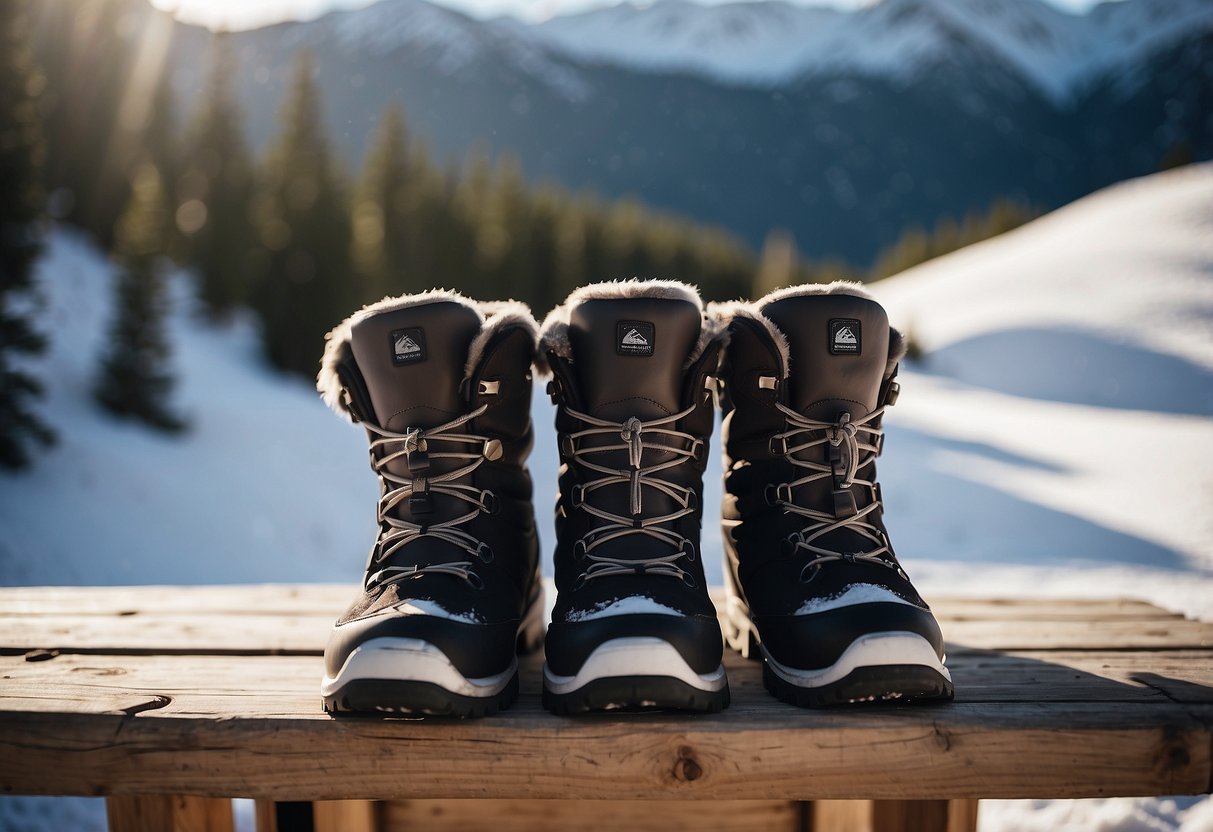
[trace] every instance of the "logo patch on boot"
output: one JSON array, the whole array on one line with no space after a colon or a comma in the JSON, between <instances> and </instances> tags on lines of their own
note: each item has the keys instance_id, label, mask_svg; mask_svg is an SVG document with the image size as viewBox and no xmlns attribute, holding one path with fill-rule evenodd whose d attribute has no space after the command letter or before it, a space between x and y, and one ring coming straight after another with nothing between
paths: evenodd
<instances>
[{"instance_id":1,"label":"logo patch on boot","mask_svg":"<svg viewBox=\"0 0 1213 832\"><path fill-rule=\"evenodd\" d=\"M655 327L653 323L637 321L618 321L617 326L617 334L616 345L618 354L623 355L651 356L654 352L655 336Z\"/></svg>"},{"instance_id":2,"label":"logo patch on boot","mask_svg":"<svg viewBox=\"0 0 1213 832\"><path fill-rule=\"evenodd\" d=\"M426 356L426 345L424 331L421 327L396 330L390 333L389 341L392 353L393 364L397 366L425 360Z\"/></svg>"},{"instance_id":3,"label":"logo patch on boot","mask_svg":"<svg viewBox=\"0 0 1213 832\"><path fill-rule=\"evenodd\" d=\"M830 319L829 324L829 353L836 355L861 355L861 321L854 319Z\"/></svg>"}]
</instances>

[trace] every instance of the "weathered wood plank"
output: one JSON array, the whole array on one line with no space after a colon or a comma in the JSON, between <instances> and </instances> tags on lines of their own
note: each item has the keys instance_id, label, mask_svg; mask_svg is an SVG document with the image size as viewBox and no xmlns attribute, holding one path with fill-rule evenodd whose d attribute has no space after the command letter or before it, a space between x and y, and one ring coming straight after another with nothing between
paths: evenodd
<instances>
[{"instance_id":1,"label":"weathered wood plank","mask_svg":"<svg viewBox=\"0 0 1213 832\"><path fill-rule=\"evenodd\" d=\"M234 820L230 799L181 795L118 795L107 799L107 818L110 832L233 832Z\"/></svg>"},{"instance_id":2,"label":"weathered wood plank","mask_svg":"<svg viewBox=\"0 0 1213 832\"><path fill-rule=\"evenodd\" d=\"M275 716L312 713L319 708L318 683L323 668L315 657L135 656L100 656L64 654L50 661L28 662L19 657L0 657L0 710L37 712L126 713L157 709L173 715L211 713L229 716ZM1204 651L1136 652L1046 652L1005 654L985 651L955 654L949 660L961 703L1031 702L1170 702L1213 703L1213 663ZM761 685L760 666L729 653L725 659L734 701L729 714L749 718L793 709L773 701ZM523 658L521 709L538 707L541 656Z\"/></svg>"},{"instance_id":3,"label":"weathered wood plank","mask_svg":"<svg viewBox=\"0 0 1213 832\"><path fill-rule=\"evenodd\" d=\"M246 655L257 654L320 655L332 624L332 616L283 614L271 615L232 614L207 616L165 612L128 615L74 615L40 616L16 615L0 617L0 652L11 654L37 649L55 649L65 652L131 654L181 653L185 654ZM952 651L969 648L1006 650L1213 649L1213 624L1173 616L1150 620L1129 619L1055 620L1039 619L1018 621L965 619L941 622Z\"/></svg>"},{"instance_id":4,"label":"weathered wood plank","mask_svg":"<svg viewBox=\"0 0 1213 832\"><path fill-rule=\"evenodd\" d=\"M559 719L524 708L503 718L463 722L428 720L330 720L318 713L252 718L174 715L166 708L128 716L0 712L0 790L7 793L74 794L180 793L294 800L477 797L554 798L575 794L583 798L838 799L937 799L975 797L1075 797L1198 793L1210 782L1210 728L1178 704L1004 703L958 704L926 709L907 706L824 712L769 709L761 719L728 714L702 718L649 715Z\"/></svg>"},{"instance_id":5,"label":"weathered wood plank","mask_svg":"<svg viewBox=\"0 0 1213 832\"><path fill-rule=\"evenodd\" d=\"M561 832L590 829L625 829L633 832L799 832L801 825L801 807L797 802L782 800L722 800L702 801L618 800L529 800L507 799L455 800L423 800L416 799L384 802L381 832L528 832Z\"/></svg>"},{"instance_id":6,"label":"weathered wood plank","mask_svg":"<svg viewBox=\"0 0 1213 832\"><path fill-rule=\"evenodd\" d=\"M0 617L14 615L107 615L165 613L183 614L306 615L337 616L353 598L353 583L348 584L242 585L225 586L47 587L22 587L0 588ZM1026 599L933 597L933 608L941 619L964 618L991 620L1157 619L1183 617L1142 600L1117 598L1101 599ZM713 590L714 600L721 604L722 589Z\"/></svg>"}]
</instances>

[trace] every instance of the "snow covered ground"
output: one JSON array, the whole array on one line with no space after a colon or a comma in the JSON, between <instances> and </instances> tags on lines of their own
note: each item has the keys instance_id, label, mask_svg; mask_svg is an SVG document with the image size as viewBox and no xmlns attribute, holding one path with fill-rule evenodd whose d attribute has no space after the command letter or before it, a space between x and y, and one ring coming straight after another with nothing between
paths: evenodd
<instances>
[{"instance_id":1,"label":"snow covered ground","mask_svg":"<svg viewBox=\"0 0 1213 832\"><path fill-rule=\"evenodd\" d=\"M997 239L955 253L872 287L892 316L927 351L925 360L906 369L881 468L890 528L900 555L926 595L1136 596L1197 616L1213 618L1213 309L1213 165L1203 165L1113 187ZM60 444L29 473L0 477L0 585L358 581L369 541L376 493L361 433L327 411L305 381L276 376L259 359L255 328L247 319L221 329L197 322L186 278L176 278L173 335L180 386L177 399L193 428L184 438L165 438L106 416L93 406L88 388L106 336L111 270L89 245L71 232L55 232L38 270L53 347L36 365L50 393L43 409L61 434ZM991 801L983 803L981 829L1213 830L1213 801L1160 799L1089 801ZM99 800L0 799L0 829L103 828L104 812ZM545 550L551 552L550 500L555 490L556 454L547 399L537 392L534 415L540 428L534 461ZM703 546L711 580L720 582L719 533L709 522ZM718 476L709 475L708 506L719 496Z\"/></svg>"}]
</instances>

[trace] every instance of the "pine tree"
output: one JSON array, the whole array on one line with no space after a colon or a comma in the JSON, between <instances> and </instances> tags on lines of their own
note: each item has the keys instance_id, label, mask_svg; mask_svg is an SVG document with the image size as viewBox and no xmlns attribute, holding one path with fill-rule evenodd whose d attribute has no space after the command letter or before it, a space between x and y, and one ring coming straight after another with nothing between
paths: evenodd
<instances>
[{"instance_id":1,"label":"pine tree","mask_svg":"<svg viewBox=\"0 0 1213 832\"><path fill-rule=\"evenodd\" d=\"M116 226L114 255L120 269L115 288L115 303L107 351L102 361L95 395L99 403L114 414L137 419L162 430L177 431L184 428L184 422L170 410L168 400L175 381L169 369L170 347L165 329L168 301L164 275L166 241L170 234L169 206L160 174L149 161L138 169L127 206Z\"/></svg>"},{"instance_id":2,"label":"pine tree","mask_svg":"<svg viewBox=\"0 0 1213 832\"><path fill-rule=\"evenodd\" d=\"M398 106L390 105L384 112L379 129L364 164L361 179L354 202L352 221L355 261L363 282L361 296L368 301L390 294L419 291L425 288L415 266L411 245L414 240L413 213L417 206L414 190L413 172L403 114Z\"/></svg>"},{"instance_id":3,"label":"pine tree","mask_svg":"<svg viewBox=\"0 0 1213 832\"><path fill-rule=\"evenodd\" d=\"M186 156L178 182L176 220L178 231L184 236L184 256L196 267L200 280L200 296L212 318L220 318L248 299L251 276L251 251L256 241L250 213L253 191L252 166L242 133L242 119L232 86L233 63L227 34L219 33L215 37L211 75L194 123L190 129Z\"/></svg>"},{"instance_id":4,"label":"pine tree","mask_svg":"<svg viewBox=\"0 0 1213 832\"><path fill-rule=\"evenodd\" d=\"M350 273L350 226L345 189L325 135L319 95L313 81L311 59L306 52L300 55L284 114L284 129L270 152L256 199L255 218L266 254L253 294L253 302L263 321L263 342L269 359L276 367L312 376L323 349L323 334L346 314L358 295Z\"/></svg>"},{"instance_id":5,"label":"pine tree","mask_svg":"<svg viewBox=\"0 0 1213 832\"><path fill-rule=\"evenodd\" d=\"M39 10L39 47L48 81L42 109L49 151L47 181L54 189L54 215L86 229L107 249L113 247L114 219L124 207L137 166L148 156L159 165L172 166L175 148L168 65L179 29L170 13L155 10L144 0L79 0L75 2L50 4ZM161 174L172 175L167 166Z\"/></svg>"},{"instance_id":6,"label":"pine tree","mask_svg":"<svg viewBox=\"0 0 1213 832\"><path fill-rule=\"evenodd\" d=\"M34 93L40 80L29 51L27 39L28 14L25 1L0 3L0 182L5 183L0 189L0 467L15 469L27 467L31 461L28 440L48 446L55 435L32 410L31 403L41 395L41 387L34 377L14 366L14 357L38 354L44 347L44 340L25 315L13 308L15 300L26 294L31 282L32 268L41 248L39 227L44 201L40 176L43 149Z\"/></svg>"}]
</instances>

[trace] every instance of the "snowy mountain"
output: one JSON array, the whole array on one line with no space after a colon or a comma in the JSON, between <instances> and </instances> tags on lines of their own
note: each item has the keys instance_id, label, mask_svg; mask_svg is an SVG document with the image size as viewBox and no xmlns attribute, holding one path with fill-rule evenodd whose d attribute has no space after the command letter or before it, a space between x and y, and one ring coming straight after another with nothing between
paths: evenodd
<instances>
[{"instance_id":1,"label":"snowy mountain","mask_svg":"<svg viewBox=\"0 0 1213 832\"><path fill-rule=\"evenodd\" d=\"M364 8L232 34L229 41L248 139L260 153L281 129L280 112L298 53L310 51L328 133L348 172L360 169L380 116L388 105L402 105L412 134L441 164L462 165L472 152L514 153L528 178L612 198L628 197L729 230L757 249L774 228L790 231L800 250L815 261L837 258L865 268L910 226L930 228L943 217L959 219L1005 197L1047 211L1116 181L1155 172L1165 157L1213 158L1213 127L1206 117L1213 99L1213 4L1205 0L1123 0L1074 16L1038 0L881 0L848 12L771 0L716 6L661 0L650 6L623 5L531 24L507 17L483 21L425 0L385 0ZM213 33L178 23L167 51L183 123L190 116L209 71ZM103 0L39 0L41 48L50 61L64 43L83 42L69 30L83 6ZM119 28L120 49L137 49L138 24ZM121 0L150 17L146 0Z\"/></svg>"},{"instance_id":2,"label":"snowy mountain","mask_svg":"<svg viewBox=\"0 0 1213 832\"><path fill-rule=\"evenodd\" d=\"M765 0L704 5L688 0L661 0L645 5L629 2L531 23L504 17L483 25L466 18L456 24L452 13L418 0L386 0L368 9L336 16L349 45L384 50L408 43L444 43L448 57L467 60L470 50L488 31L503 41L513 36L517 44L542 44L575 59L655 71L686 71L733 83L780 85L808 75L831 75L854 72L908 82L922 72L941 65L1002 64L1054 101L1067 102L1085 85L1107 71L1137 66L1158 48L1199 31L1213 31L1213 4L1200 0L1140 0L1104 3L1086 14L1069 13L1044 0L884 0L852 10ZM433 18L442 18L443 26L429 25Z\"/></svg>"},{"instance_id":3,"label":"snowy mountain","mask_svg":"<svg viewBox=\"0 0 1213 832\"><path fill-rule=\"evenodd\" d=\"M763 86L783 85L805 77L856 73L908 83L924 72L943 65L968 66L997 63L1050 99L1064 104L1104 72L1136 68L1156 50L1196 32L1213 32L1213 5L1203 0L1134 0L1103 3L1084 15L1067 12L1044 0L883 0L851 10L773 0L751 0L706 6L691 0L657 0L649 4L622 3L533 22L507 17L481 21L427 0L384 0L363 9L335 12L291 33L313 45L335 42L343 49L384 54L403 48L432 51L441 70L454 73L494 53L504 55L518 67L565 86L573 96L584 92L576 73L549 58L549 51L577 61L608 64L651 72L689 72L724 82Z\"/></svg>"}]
</instances>

